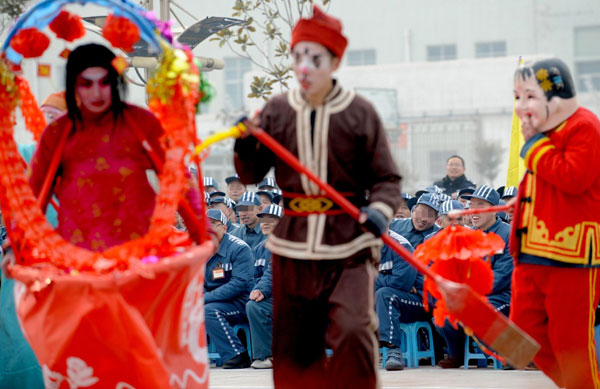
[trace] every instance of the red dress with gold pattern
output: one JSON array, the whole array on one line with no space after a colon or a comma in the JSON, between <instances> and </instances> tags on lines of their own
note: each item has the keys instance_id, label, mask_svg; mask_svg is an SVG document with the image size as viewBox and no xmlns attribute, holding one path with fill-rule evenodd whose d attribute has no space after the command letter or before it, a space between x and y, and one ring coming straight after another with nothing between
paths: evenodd
<instances>
[{"instance_id":1,"label":"red dress with gold pattern","mask_svg":"<svg viewBox=\"0 0 600 389\"><path fill-rule=\"evenodd\" d=\"M83 114L83 120L76 123L75 128L71 129L63 150L56 150L61 133L72 127L70 117L64 115L48 126L41 137L31 165L32 171L30 182L35 194L39 194L53 155L57 152L61 154L54 191L60 205L57 230L63 238L76 245L95 251L101 251L107 248L141 236L147 232L155 203L155 193L147 179L146 170L155 168L140 141L126 123L135 123L140 125L153 149L161 153L159 139L163 132L161 125L151 112L136 106L126 105L122 114L116 117L109 111L101 115Z\"/></svg>"}]
</instances>

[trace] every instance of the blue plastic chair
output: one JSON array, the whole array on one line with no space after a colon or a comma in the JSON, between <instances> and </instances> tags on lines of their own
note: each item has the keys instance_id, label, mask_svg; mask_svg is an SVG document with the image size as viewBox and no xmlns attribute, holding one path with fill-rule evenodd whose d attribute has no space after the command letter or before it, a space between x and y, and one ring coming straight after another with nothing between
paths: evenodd
<instances>
[{"instance_id":1,"label":"blue plastic chair","mask_svg":"<svg viewBox=\"0 0 600 389\"><path fill-rule=\"evenodd\" d=\"M252 350L251 335L250 331L249 324L245 323L241 324L238 324L233 326L233 331L239 338L239 332L242 331L244 332L246 341L246 347L250 360L252 360Z\"/></svg>"},{"instance_id":2,"label":"blue plastic chair","mask_svg":"<svg viewBox=\"0 0 600 389\"><path fill-rule=\"evenodd\" d=\"M245 323L243 324L238 324L233 326L233 331L237 336L241 330L244 332L247 345L246 347L250 360L252 360L251 341L249 325ZM221 356L217 351L215 345L210 342L210 338L207 334L208 353L209 363L214 363L218 367L222 366L223 362Z\"/></svg>"},{"instance_id":3,"label":"blue plastic chair","mask_svg":"<svg viewBox=\"0 0 600 389\"><path fill-rule=\"evenodd\" d=\"M215 346L210 340L209 336L207 335L208 354L209 362L210 363L214 363L218 367L222 366L223 362L221 357L219 353L216 351L216 347Z\"/></svg>"},{"instance_id":4,"label":"blue plastic chair","mask_svg":"<svg viewBox=\"0 0 600 389\"><path fill-rule=\"evenodd\" d=\"M477 367L488 367L488 359L492 359L494 364L494 369L502 369L503 367L502 363L495 358L487 355L482 352L480 348L477 344L471 337L467 336L465 342L464 365L464 369L469 369L469 360L477 360Z\"/></svg>"},{"instance_id":5,"label":"blue plastic chair","mask_svg":"<svg viewBox=\"0 0 600 389\"><path fill-rule=\"evenodd\" d=\"M431 358L432 366L435 366L435 352L433 344L433 336L430 324L427 322L416 322L412 323L399 323L401 333L400 346L402 353L405 366L411 368L419 366L419 358ZM429 347L425 350L421 350L419 347L419 329L424 328L429 338ZM382 354L382 367L385 369L388 349L387 347L383 347L379 349Z\"/></svg>"},{"instance_id":6,"label":"blue plastic chair","mask_svg":"<svg viewBox=\"0 0 600 389\"><path fill-rule=\"evenodd\" d=\"M406 324L404 323L400 323L400 329L406 334L407 340L407 349L406 351L408 356L407 365L409 367L418 367L420 358L430 358L432 366L435 366L435 353L432 330L429 322L421 321ZM419 329L424 329L428 337L429 343L427 348L422 351L419 347L420 344L419 339Z\"/></svg>"}]
</instances>

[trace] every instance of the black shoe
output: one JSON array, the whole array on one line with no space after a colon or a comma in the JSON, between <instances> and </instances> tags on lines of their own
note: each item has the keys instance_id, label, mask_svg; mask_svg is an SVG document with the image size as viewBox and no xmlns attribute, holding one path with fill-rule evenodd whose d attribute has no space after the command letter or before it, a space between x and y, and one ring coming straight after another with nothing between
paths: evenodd
<instances>
[{"instance_id":1,"label":"black shoe","mask_svg":"<svg viewBox=\"0 0 600 389\"><path fill-rule=\"evenodd\" d=\"M251 364L249 357L246 352L237 355L229 360L223 364L223 369L238 369L249 368Z\"/></svg>"},{"instance_id":2,"label":"black shoe","mask_svg":"<svg viewBox=\"0 0 600 389\"><path fill-rule=\"evenodd\" d=\"M441 360L438 364L438 366L444 369L453 368L458 368L462 366L463 364L463 358L459 358L451 356L449 356Z\"/></svg>"}]
</instances>

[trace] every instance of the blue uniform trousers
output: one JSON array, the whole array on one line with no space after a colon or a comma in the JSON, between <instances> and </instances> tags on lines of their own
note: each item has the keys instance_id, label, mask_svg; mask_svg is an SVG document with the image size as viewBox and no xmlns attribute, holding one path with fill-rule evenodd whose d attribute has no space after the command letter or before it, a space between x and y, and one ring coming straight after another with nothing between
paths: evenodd
<instances>
[{"instance_id":1,"label":"blue uniform trousers","mask_svg":"<svg viewBox=\"0 0 600 389\"><path fill-rule=\"evenodd\" d=\"M253 358L263 360L272 355L272 351L271 347L272 343L273 311L273 303L272 298L267 298L258 302L251 300L246 304L246 311L250 327L252 342L252 352Z\"/></svg>"},{"instance_id":2,"label":"blue uniform trousers","mask_svg":"<svg viewBox=\"0 0 600 389\"><path fill-rule=\"evenodd\" d=\"M376 291L376 310L379 322L379 340L387 342L400 347L401 332L398 323L411 323L419 321L429 321L431 316L424 308L422 295L415 294L388 287L382 287Z\"/></svg>"},{"instance_id":3,"label":"blue uniform trousers","mask_svg":"<svg viewBox=\"0 0 600 389\"><path fill-rule=\"evenodd\" d=\"M206 330L211 342L215 345L216 350L220 355L223 361L226 362L232 358L246 351L241 341L233 331L233 325L247 322L247 318L245 312L245 298L243 299L237 299L233 301L222 301L209 303L205 305L205 312Z\"/></svg>"},{"instance_id":4,"label":"blue uniform trousers","mask_svg":"<svg viewBox=\"0 0 600 389\"><path fill-rule=\"evenodd\" d=\"M444 327L436 327L441 336L445 339L448 350L448 354L452 357L460 359L464 358L464 350L466 337L460 324L457 330L450 324L446 322ZM502 299L495 299L493 295L488 298L491 305L495 307L497 312L498 311L507 316L509 315L510 304Z\"/></svg>"}]
</instances>

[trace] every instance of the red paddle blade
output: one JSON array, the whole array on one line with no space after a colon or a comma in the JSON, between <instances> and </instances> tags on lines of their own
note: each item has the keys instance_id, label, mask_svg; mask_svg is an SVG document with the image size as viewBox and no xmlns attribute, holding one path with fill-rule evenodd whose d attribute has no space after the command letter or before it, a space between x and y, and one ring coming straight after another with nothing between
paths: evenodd
<instances>
[{"instance_id":1,"label":"red paddle blade","mask_svg":"<svg viewBox=\"0 0 600 389\"><path fill-rule=\"evenodd\" d=\"M464 326L470 328L479 339L506 359L515 369L522 369L528 365L541 347L534 339L522 330L514 323L509 321L507 317L496 311L492 305L488 303L484 297L476 293L466 285L453 282L439 277L436 281L438 287L444 298L448 312L452 313Z\"/></svg>"}]
</instances>

